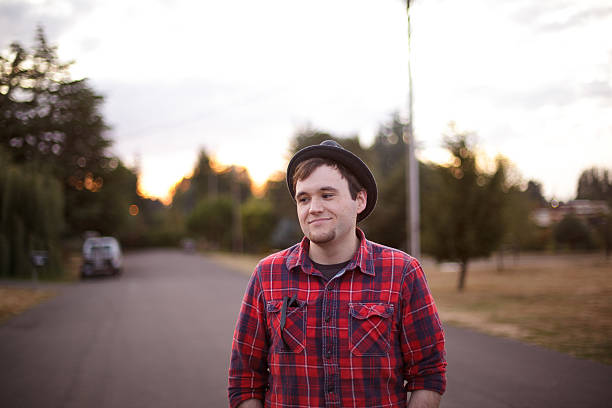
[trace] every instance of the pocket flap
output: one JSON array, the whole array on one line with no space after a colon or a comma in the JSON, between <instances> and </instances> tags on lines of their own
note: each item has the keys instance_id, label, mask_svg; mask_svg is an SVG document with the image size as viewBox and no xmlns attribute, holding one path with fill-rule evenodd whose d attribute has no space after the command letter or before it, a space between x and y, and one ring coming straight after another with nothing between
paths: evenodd
<instances>
[{"instance_id":1,"label":"pocket flap","mask_svg":"<svg viewBox=\"0 0 612 408\"><path fill-rule=\"evenodd\" d=\"M283 300L271 300L266 303L266 311L269 313L276 313L280 312L282 308ZM292 305L288 307L288 311L294 310L294 309L303 307L306 303L305 301L302 301L298 299L296 301L297 304Z\"/></svg>"},{"instance_id":2,"label":"pocket flap","mask_svg":"<svg viewBox=\"0 0 612 408\"><path fill-rule=\"evenodd\" d=\"M379 317L387 318L391 316L393 312L393 305L389 304L371 303L349 303L350 312L351 316L361 320L367 319L373 316L381 316Z\"/></svg>"}]
</instances>

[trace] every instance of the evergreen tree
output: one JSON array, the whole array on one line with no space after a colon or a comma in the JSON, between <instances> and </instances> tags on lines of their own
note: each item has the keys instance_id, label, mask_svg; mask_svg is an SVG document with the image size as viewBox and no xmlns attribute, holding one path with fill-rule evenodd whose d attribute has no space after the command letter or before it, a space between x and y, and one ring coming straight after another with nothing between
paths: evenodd
<instances>
[{"instance_id":1,"label":"evergreen tree","mask_svg":"<svg viewBox=\"0 0 612 408\"><path fill-rule=\"evenodd\" d=\"M608 206L608 212L599 214L593 217L589 220L592 228L596 231L600 242L604 249L607 259L612 252L612 178L608 169L593 167L582 172L579 178L577 189L577 199L598 200L605 201Z\"/></svg>"},{"instance_id":2,"label":"evergreen tree","mask_svg":"<svg viewBox=\"0 0 612 408\"><path fill-rule=\"evenodd\" d=\"M453 161L449 166L434 166L436 179L433 185L439 186L438 190L432 191L423 197L423 215L428 226L423 236L424 250L439 260L450 260L458 262L461 266L458 283L458 290L464 290L469 261L478 257L488 256L498 247L504 232L503 214L504 196L503 190L506 179L504 161L498 160L496 171L492 174L486 173L477 166L477 157L474 145L468 134L455 133L445 139L446 147L452 155Z\"/></svg>"},{"instance_id":3,"label":"evergreen tree","mask_svg":"<svg viewBox=\"0 0 612 408\"><path fill-rule=\"evenodd\" d=\"M106 135L108 128L100 111L104 99L89 86L87 79L72 80L69 71L71 63L63 63L58 60L56 47L47 42L43 29L39 27L36 33L36 41L32 50L25 50L19 43L14 43L0 58L0 127L0 144L4 146L14 163L25 165L29 168L55 176L61 183L65 198L66 234L78 235L87 230L95 230L105 234L120 235L128 220L128 205L137 201L137 174L107 153L112 141Z\"/></svg>"},{"instance_id":4,"label":"evergreen tree","mask_svg":"<svg viewBox=\"0 0 612 408\"><path fill-rule=\"evenodd\" d=\"M612 178L608 169L593 167L582 172L579 178L577 189L577 199L600 200L605 201L612 207Z\"/></svg>"}]
</instances>

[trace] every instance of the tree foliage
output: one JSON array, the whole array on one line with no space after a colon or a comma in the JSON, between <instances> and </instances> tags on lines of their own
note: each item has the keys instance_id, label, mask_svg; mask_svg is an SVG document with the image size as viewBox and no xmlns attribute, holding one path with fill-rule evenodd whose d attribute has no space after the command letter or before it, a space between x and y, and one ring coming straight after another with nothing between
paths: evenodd
<instances>
[{"instance_id":1,"label":"tree foliage","mask_svg":"<svg viewBox=\"0 0 612 408\"><path fill-rule=\"evenodd\" d=\"M254 197L242 205L241 212L244 233L245 249L252 252L261 252L270 248L270 242L275 226L274 222L275 218L274 210L272 205L268 200L255 198Z\"/></svg>"},{"instance_id":2,"label":"tree foliage","mask_svg":"<svg viewBox=\"0 0 612 408\"><path fill-rule=\"evenodd\" d=\"M608 169L593 167L582 172L578 180L577 193L576 199L600 200L608 202L608 204L612 206L612 178Z\"/></svg>"},{"instance_id":3,"label":"tree foliage","mask_svg":"<svg viewBox=\"0 0 612 408\"><path fill-rule=\"evenodd\" d=\"M240 203L244 203L252 196L251 187L251 181L248 172L244 168L237 166L229 166L222 168L218 166L214 166L213 161L204 150L201 149L191 177L183 178L179 184L175 187L172 203L173 207L187 214L191 212L199 201L205 198L212 198L223 195L232 196L233 192L233 185L237 182L239 199Z\"/></svg>"},{"instance_id":4,"label":"tree foliage","mask_svg":"<svg viewBox=\"0 0 612 408\"><path fill-rule=\"evenodd\" d=\"M329 133L308 127L298 131L293 137L290 144L290 154L291 156L303 148L307 147L307 146L319 144L326 140L334 140L359 157L365 162L370 165L372 164L369 152L361 146L358 136L355 135L350 137L340 137L334 136Z\"/></svg>"},{"instance_id":5,"label":"tree foliage","mask_svg":"<svg viewBox=\"0 0 612 408\"><path fill-rule=\"evenodd\" d=\"M369 154L372 159L371 169L377 181L378 189L378 203L372 216L367 219L362 223L362 227L366 230L370 239L393 247L407 249L406 216L406 144L403 137L404 129L407 124L401 120L399 114L394 113L389 122L381 124L372 145L369 149ZM421 182L423 177L421 173Z\"/></svg>"},{"instance_id":6,"label":"tree foliage","mask_svg":"<svg viewBox=\"0 0 612 408\"><path fill-rule=\"evenodd\" d=\"M572 250L579 249L591 249L593 245L592 238L588 226L574 214L569 213L554 227L554 235L556 242Z\"/></svg>"},{"instance_id":7,"label":"tree foliage","mask_svg":"<svg viewBox=\"0 0 612 408\"><path fill-rule=\"evenodd\" d=\"M64 198L60 183L51 176L41 173L30 167L10 163L7 155L0 147L0 166L3 170L0 174L0 276L8 276L12 277L29 275L33 267L30 258L32 251L47 251L48 259L46 273L56 274L61 271L61 253L58 243L63 227L63 214Z\"/></svg>"},{"instance_id":8,"label":"tree foliage","mask_svg":"<svg viewBox=\"0 0 612 408\"><path fill-rule=\"evenodd\" d=\"M27 52L19 43L13 43L8 54L0 57L0 109L3 113L0 117L0 142L8 147L15 163L34 162L47 167L63 181L76 189L88 188L85 184L87 174L97 177L109 163L105 152L112 142L104 134L108 127L99 111L104 99L90 88L86 79L70 80L69 64L59 62L55 48L47 43L43 30L38 27L35 47ZM89 189L95 189L96 185L91 185Z\"/></svg>"},{"instance_id":9,"label":"tree foliage","mask_svg":"<svg viewBox=\"0 0 612 408\"><path fill-rule=\"evenodd\" d=\"M196 206L187 219L187 228L191 232L206 239L210 246L215 248L230 249L232 240L232 228L233 214L232 210L233 206L232 199L227 196L220 196L216 197L205 198L199 201Z\"/></svg>"},{"instance_id":10,"label":"tree foliage","mask_svg":"<svg viewBox=\"0 0 612 408\"><path fill-rule=\"evenodd\" d=\"M496 170L491 175L477 166L477 155L474 143L468 134L454 133L445 139L446 147L453 157L449 166L434 166L434 184L438 189L422 197L424 221L428 228L423 232L423 249L439 260L449 260L459 262L461 266L458 284L458 290L464 289L468 264L471 259L487 256L498 247L504 232L504 225L502 217L504 204L505 164L503 160L498 160Z\"/></svg>"},{"instance_id":11,"label":"tree foliage","mask_svg":"<svg viewBox=\"0 0 612 408\"><path fill-rule=\"evenodd\" d=\"M108 155L107 150L112 141L105 136L108 128L100 111L103 98L90 87L86 79L72 80L69 71L70 63L63 63L58 60L56 47L48 44L43 29L38 27L35 44L31 50L27 50L18 43L14 43L0 58L0 145L4 146L14 163L23 164L40 172L52 174L61 182L65 197L65 214L68 234L79 234L86 228L101 230L118 228L124 217L116 213L117 209L108 195L98 193L106 189L124 168L117 166L117 160Z\"/></svg>"},{"instance_id":12,"label":"tree foliage","mask_svg":"<svg viewBox=\"0 0 612 408\"><path fill-rule=\"evenodd\" d=\"M502 241L503 246L510 250L517 256L520 250L536 249L544 249L545 242L540 237L540 233L539 229L530 217L531 212L541 206L541 199L534 195L528 186L523 192L517 185L509 187L504 198L505 202L504 209L502 213L502 220L504 227L504 235ZM534 182L530 181L528 185L534 185Z\"/></svg>"},{"instance_id":13,"label":"tree foliage","mask_svg":"<svg viewBox=\"0 0 612 408\"><path fill-rule=\"evenodd\" d=\"M598 200L607 202L609 213L602 213L595 216L590 219L590 225L597 235L598 241L605 251L606 257L609 257L612 252L612 178L608 169L604 168L593 167L583 171L579 178L577 189L577 199Z\"/></svg>"},{"instance_id":14,"label":"tree foliage","mask_svg":"<svg viewBox=\"0 0 612 408\"><path fill-rule=\"evenodd\" d=\"M273 210L273 218L271 221L273 228L270 238L270 246L274 248L284 248L292 245L300 240L302 236L297 217L295 203L290 196L285 177L285 173L281 173L270 179L266 182L265 191L263 199L269 203Z\"/></svg>"}]
</instances>

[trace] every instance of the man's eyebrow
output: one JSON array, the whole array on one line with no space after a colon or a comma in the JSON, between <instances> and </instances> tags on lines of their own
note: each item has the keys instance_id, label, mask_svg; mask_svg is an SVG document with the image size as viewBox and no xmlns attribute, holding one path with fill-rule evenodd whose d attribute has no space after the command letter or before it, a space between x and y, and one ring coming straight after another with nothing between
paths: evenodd
<instances>
[{"instance_id":1,"label":"man's eyebrow","mask_svg":"<svg viewBox=\"0 0 612 408\"><path fill-rule=\"evenodd\" d=\"M336 192L339 190L334 187L330 186L326 186L319 188L318 192L319 191L324 192ZM301 196L308 195L308 193L304 191L300 191L296 192L296 198L300 197Z\"/></svg>"},{"instance_id":2,"label":"man's eyebrow","mask_svg":"<svg viewBox=\"0 0 612 408\"><path fill-rule=\"evenodd\" d=\"M337 189L331 186L324 186L326 187L322 187L318 190L321 191L331 191L335 192L338 191Z\"/></svg>"}]
</instances>

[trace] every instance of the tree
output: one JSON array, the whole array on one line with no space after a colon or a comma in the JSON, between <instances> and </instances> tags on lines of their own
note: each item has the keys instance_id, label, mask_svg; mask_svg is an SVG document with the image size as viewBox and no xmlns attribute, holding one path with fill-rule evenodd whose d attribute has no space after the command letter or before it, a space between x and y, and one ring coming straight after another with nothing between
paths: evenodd
<instances>
[{"instance_id":1,"label":"tree","mask_svg":"<svg viewBox=\"0 0 612 408\"><path fill-rule=\"evenodd\" d=\"M204 237L208 243L217 248L230 249L232 238L232 232L231 227L233 219L232 206L232 199L227 196L218 196L220 197L202 199L196 206L187 219L187 229L197 235Z\"/></svg>"},{"instance_id":2,"label":"tree","mask_svg":"<svg viewBox=\"0 0 612 408\"><path fill-rule=\"evenodd\" d=\"M609 205L612 205L612 178L608 169L593 167L582 172L578 180L577 193L576 199L598 200L607 201Z\"/></svg>"},{"instance_id":3,"label":"tree","mask_svg":"<svg viewBox=\"0 0 612 408\"><path fill-rule=\"evenodd\" d=\"M504 203L503 196L505 178L505 164L503 160L498 160L495 172L490 174L479 168L474 144L469 134L455 132L453 128L453 134L446 137L445 144L453 158L451 164L446 166L433 165L432 177L436 179L432 184L440 187L435 191L431 191L423 196L423 215L428 228L424 231L423 242L425 251L433 255L436 259L457 261L461 265L457 289L464 290L469 261L475 258L490 255L492 251L498 247L504 232L503 227L502 212Z\"/></svg>"},{"instance_id":4,"label":"tree","mask_svg":"<svg viewBox=\"0 0 612 408\"><path fill-rule=\"evenodd\" d=\"M554 227L554 235L555 239L559 244L568 246L570 250L583 249L588 249L592 247L592 242L588 226L574 214L570 213L563 217L563 219Z\"/></svg>"},{"instance_id":5,"label":"tree","mask_svg":"<svg viewBox=\"0 0 612 408\"><path fill-rule=\"evenodd\" d=\"M284 248L292 245L299 241L302 237L296 213L296 204L290 196L286 183L285 174L280 172L268 180L265 187L264 199L269 202L273 210L273 219L270 221L273 228L269 243L271 247L278 248Z\"/></svg>"},{"instance_id":6,"label":"tree","mask_svg":"<svg viewBox=\"0 0 612 408\"><path fill-rule=\"evenodd\" d=\"M373 159L370 167L377 181L379 201L373 217L370 217L363 222L362 226L367 232L370 239L393 247L407 249L408 245L406 241L406 170L406 146L403 136L405 125L396 111L387 123L383 123L379 128L373 144L368 150L369 156ZM425 174L420 172L420 185L422 191ZM424 165L420 164L421 170Z\"/></svg>"},{"instance_id":7,"label":"tree","mask_svg":"<svg viewBox=\"0 0 612 408\"><path fill-rule=\"evenodd\" d=\"M63 184L66 198L65 211L69 234L81 233L81 218L72 216L81 212L101 218L104 207L95 199L85 198L84 192L98 193L106 183L104 178L116 169L111 165L114 159L108 156L107 149L112 143L105 135L108 128L100 111L103 98L90 88L86 79L71 80L69 70L71 63L62 63L58 60L56 47L48 45L43 29L39 27L36 34L36 44L30 52L16 42L0 58L0 142L6 148L14 163L24 163L40 172L53 174ZM106 220L108 227L113 225Z\"/></svg>"},{"instance_id":8,"label":"tree","mask_svg":"<svg viewBox=\"0 0 612 408\"><path fill-rule=\"evenodd\" d=\"M0 147L0 166L3 170L0 174L0 276L27 276L33 268L29 257L34 250L47 252L48 258L44 273L49 274L58 274L61 270L61 252L59 246L59 238L63 228L63 215L64 197L60 183L51 176L41 173L30 167L11 163L6 153Z\"/></svg>"},{"instance_id":9,"label":"tree","mask_svg":"<svg viewBox=\"0 0 612 408\"><path fill-rule=\"evenodd\" d=\"M369 149L369 154L372 159L372 168L377 179L382 181L389 175L393 173L398 166L404 166L406 159L406 143L403 136L404 130L407 125L401 118L398 112L391 114L391 119L387 123L383 123L379 128L373 143Z\"/></svg>"},{"instance_id":10,"label":"tree","mask_svg":"<svg viewBox=\"0 0 612 408\"><path fill-rule=\"evenodd\" d=\"M214 198L221 195L231 196L233 191L232 184L238 183L238 190L241 204L247 201L252 197L250 176L245 168L237 166L228 166L224 168L213 168L213 161L208 155L205 150L201 150L193 171L191 177L183 178L175 188L172 200L172 207L188 215L195 207L198 202L205 198Z\"/></svg>"},{"instance_id":11,"label":"tree","mask_svg":"<svg viewBox=\"0 0 612 408\"><path fill-rule=\"evenodd\" d=\"M538 182L533 180L529 180L525 192L526 196L531 205L531 207L535 208L540 207L544 207L548 204L542 193L542 184Z\"/></svg>"},{"instance_id":12,"label":"tree","mask_svg":"<svg viewBox=\"0 0 612 408\"><path fill-rule=\"evenodd\" d=\"M242 207L241 212L244 231L244 236L246 249L253 252L260 252L270 248L270 243L275 224L274 223L275 216L272 204L267 200L263 199L251 198Z\"/></svg>"},{"instance_id":13,"label":"tree","mask_svg":"<svg viewBox=\"0 0 612 408\"><path fill-rule=\"evenodd\" d=\"M89 86L86 79L71 81L69 71L70 63L60 63L56 54L56 48L49 45L40 26L37 31L35 48L28 52L19 43L13 43L7 55L0 58L0 106L4 114L0 117L0 141L7 146L16 163L29 161L33 162L50 167L57 176L72 187L76 187L79 182L83 183L88 172L98 174L109 159L105 153L111 142L104 134L108 127L99 111L104 98L96 94Z\"/></svg>"},{"instance_id":14,"label":"tree","mask_svg":"<svg viewBox=\"0 0 612 408\"><path fill-rule=\"evenodd\" d=\"M589 220L593 228L596 232L605 251L606 258L609 258L612 251L612 178L608 169L593 167L582 172L579 178L577 189L577 199L597 200L606 201L608 206L608 213L601 213Z\"/></svg>"},{"instance_id":15,"label":"tree","mask_svg":"<svg viewBox=\"0 0 612 408\"><path fill-rule=\"evenodd\" d=\"M527 249L542 249L546 241L539 238L540 230L531 218L532 211L540 206L538 198L533 195L529 187L524 191L520 189L518 185L510 185L504 195L504 199L505 205L503 206L502 219L504 232L498 254L498 270L503 270L503 265L504 251L508 250L511 251L515 258L518 258L520 251ZM529 185L533 185L530 180Z\"/></svg>"}]
</instances>

